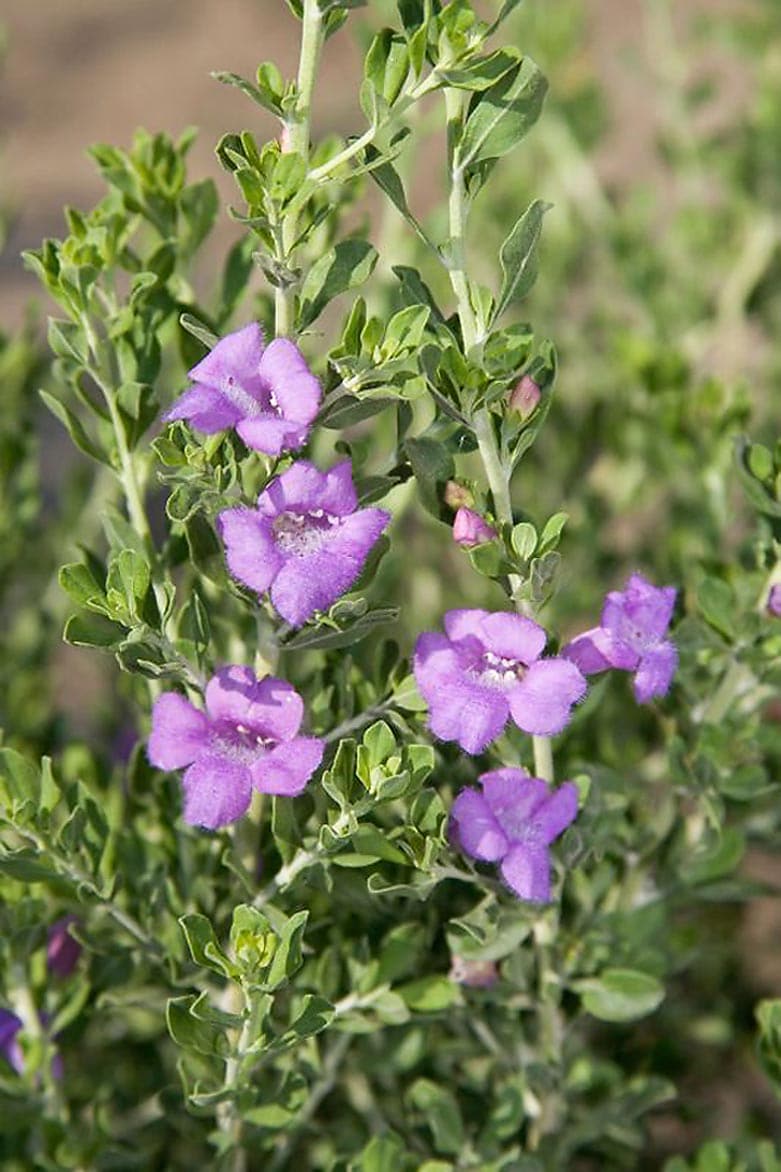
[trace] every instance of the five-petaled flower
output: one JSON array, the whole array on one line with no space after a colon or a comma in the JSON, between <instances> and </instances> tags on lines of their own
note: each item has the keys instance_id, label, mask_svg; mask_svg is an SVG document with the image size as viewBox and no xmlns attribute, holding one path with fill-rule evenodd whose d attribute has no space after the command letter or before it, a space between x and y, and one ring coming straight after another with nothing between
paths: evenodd
<instances>
[{"instance_id":1,"label":"five-petaled flower","mask_svg":"<svg viewBox=\"0 0 781 1172\"><path fill-rule=\"evenodd\" d=\"M480 514L468 507L463 506L458 508L454 520L452 534L454 541L463 547L468 548L493 540L497 535L496 531Z\"/></svg>"},{"instance_id":2,"label":"five-petaled flower","mask_svg":"<svg viewBox=\"0 0 781 1172\"><path fill-rule=\"evenodd\" d=\"M560 658L540 659L547 638L544 630L529 618L506 612L492 613L477 609L452 610L444 616L446 635L433 632L422 633L417 641L413 665L416 682L430 709L430 729L442 740L454 740L469 754L479 753L501 733L509 718L530 735L551 736L561 731L569 721L572 705L583 697L588 685L576 665Z\"/></svg>"},{"instance_id":3,"label":"five-petaled flower","mask_svg":"<svg viewBox=\"0 0 781 1172\"><path fill-rule=\"evenodd\" d=\"M565 782L551 791L545 781L529 776L523 769L507 767L483 774L479 779L483 792L471 788L463 790L456 799L451 812L450 837L454 844L476 860L500 863L500 872L505 882L519 898L533 902L547 902L550 898L550 863L548 847L577 816L578 794L575 784Z\"/></svg>"},{"instance_id":4,"label":"five-petaled flower","mask_svg":"<svg viewBox=\"0 0 781 1172\"><path fill-rule=\"evenodd\" d=\"M324 742L318 738L298 735L305 709L301 697L287 681L269 677L259 680L248 667L233 665L218 670L205 689L206 712L199 710L178 693L166 693L156 700L152 715L152 729L148 744L149 760L158 768L171 771L187 766L183 779L185 822L214 830L241 817L249 807L253 788L264 793L291 796L301 793L323 757Z\"/></svg>"},{"instance_id":5,"label":"five-petaled flower","mask_svg":"<svg viewBox=\"0 0 781 1172\"><path fill-rule=\"evenodd\" d=\"M298 461L270 483L258 499L257 508L240 507L223 511L218 518L218 527L225 543L228 567L235 578L260 594L270 589L271 600L278 613L291 624L301 626L316 610L325 610L354 584L361 572L369 552L390 521L390 514L378 508L359 509L349 461L343 461L324 474L308 461Z\"/></svg>"},{"instance_id":6,"label":"five-petaled flower","mask_svg":"<svg viewBox=\"0 0 781 1172\"><path fill-rule=\"evenodd\" d=\"M588 675L612 668L634 672L633 689L638 702L643 703L667 693L677 666L678 658L676 645L666 637L676 598L675 587L656 588L637 572L630 576L624 591L610 591L606 597L599 626L584 632L563 648L562 654Z\"/></svg>"},{"instance_id":7,"label":"five-petaled flower","mask_svg":"<svg viewBox=\"0 0 781 1172\"><path fill-rule=\"evenodd\" d=\"M256 322L222 338L188 374L195 385L183 393L164 417L168 421L186 419L199 431L210 434L233 427L250 448L275 456L283 451L299 449L304 443L321 402L321 385L310 370L297 346L288 338L276 338L265 348L261 328Z\"/></svg>"}]
</instances>

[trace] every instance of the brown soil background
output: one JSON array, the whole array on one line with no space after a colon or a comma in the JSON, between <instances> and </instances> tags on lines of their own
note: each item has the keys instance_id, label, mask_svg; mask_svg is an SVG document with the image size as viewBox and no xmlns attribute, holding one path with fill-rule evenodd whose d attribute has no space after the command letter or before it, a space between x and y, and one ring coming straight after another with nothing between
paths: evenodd
<instances>
[{"instance_id":1,"label":"brown soil background","mask_svg":"<svg viewBox=\"0 0 781 1172\"><path fill-rule=\"evenodd\" d=\"M259 61L274 60L288 76L296 70L298 30L284 0L2 0L0 15L8 46L0 83L0 204L11 213L10 237L0 260L0 322L6 330L20 324L26 302L38 294L37 283L22 267L18 252L38 245L43 237L62 233L62 206L89 207L103 192L86 147L95 141L126 145L138 126L177 134L194 123L201 131L191 156L191 175L215 177L227 202L234 193L213 157L213 146L222 134L243 124L269 136L275 133L275 122L235 91L210 79L211 70L228 70L251 77ZM658 114L647 39L646 0L583 0L585 36L578 67L601 77L608 97L612 129L600 146L596 162L599 177L612 186L648 178L660 167L653 143ZM329 40L317 88L315 130L349 133L364 124L356 99L361 56L349 24ZM720 11L736 0L677 0L675 18L683 29L692 15ZM375 27L391 17L388 3L371 3L352 15L353 26ZM721 101L734 102L742 86L741 78L725 88L721 70ZM708 70L705 59L696 66ZM718 107L708 115L719 118Z\"/></svg>"}]
</instances>

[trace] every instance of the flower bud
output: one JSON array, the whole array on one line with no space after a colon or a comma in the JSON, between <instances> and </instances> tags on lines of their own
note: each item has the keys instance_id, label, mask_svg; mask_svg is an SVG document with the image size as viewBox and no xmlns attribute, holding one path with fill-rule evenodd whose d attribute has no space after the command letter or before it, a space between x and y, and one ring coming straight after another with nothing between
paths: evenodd
<instances>
[{"instance_id":1,"label":"flower bud","mask_svg":"<svg viewBox=\"0 0 781 1172\"><path fill-rule=\"evenodd\" d=\"M70 975L77 963L82 950L81 945L70 935L69 927L78 920L76 916L68 915L56 921L49 929L47 949L47 964L50 971L59 977L64 978Z\"/></svg>"},{"instance_id":2,"label":"flower bud","mask_svg":"<svg viewBox=\"0 0 781 1172\"><path fill-rule=\"evenodd\" d=\"M767 609L769 613L776 617L781 617L781 583L775 583L770 590L767 601Z\"/></svg>"},{"instance_id":3,"label":"flower bud","mask_svg":"<svg viewBox=\"0 0 781 1172\"><path fill-rule=\"evenodd\" d=\"M469 507L474 504L474 497L471 491L465 486L454 480L448 480L445 486L444 497L444 502L450 507L454 509L458 509L464 506Z\"/></svg>"},{"instance_id":4,"label":"flower bud","mask_svg":"<svg viewBox=\"0 0 781 1172\"><path fill-rule=\"evenodd\" d=\"M496 984L498 977L498 970L495 962L488 960L473 960L453 954L449 977L453 982L475 988L489 988Z\"/></svg>"},{"instance_id":5,"label":"flower bud","mask_svg":"<svg viewBox=\"0 0 781 1172\"><path fill-rule=\"evenodd\" d=\"M481 515L466 507L460 507L457 512L454 521L452 533L454 541L466 549L491 540L497 536L496 532L484 519Z\"/></svg>"},{"instance_id":6,"label":"flower bud","mask_svg":"<svg viewBox=\"0 0 781 1172\"><path fill-rule=\"evenodd\" d=\"M531 376L524 374L509 394L508 403L509 409L516 411L524 421L532 415L540 401L541 395L540 387Z\"/></svg>"}]
</instances>

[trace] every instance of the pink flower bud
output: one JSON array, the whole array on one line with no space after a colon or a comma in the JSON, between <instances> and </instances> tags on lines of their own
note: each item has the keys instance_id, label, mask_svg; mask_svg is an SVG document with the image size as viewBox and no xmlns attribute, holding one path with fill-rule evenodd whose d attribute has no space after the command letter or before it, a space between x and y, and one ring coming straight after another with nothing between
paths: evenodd
<instances>
[{"instance_id":1,"label":"pink flower bud","mask_svg":"<svg viewBox=\"0 0 781 1172\"><path fill-rule=\"evenodd\" d=\"M496 984L498 977L498 970L496 964L492 961L471 960L454 954L448 978L456 983L476 988L489 988Z\"/></svg>"},{"instance_id":2,"label":"pink flower bud","mask_svg":"<svg viewBox=\"0 0 781 1172\"><path fill-rule=\"evenodd\" d=\"M524 421L532 415L540 401L541 393L539 385L528 375L524 375L510 392L508 400L508 407L517 412Z\"/></svg>"},{"instance_id":3,"label":"pink flower bud","mask_svg":"<svg viewBox=\"0 0 781 1172\"><path fill-rule=\"evenodd\" d=\"M776 617L781 617L781 583L775 583L770 590L767 601L767 609L769 613Z\"/></svg>"},{"instance_id":4,"label":"pink flower bud","mask_svg":"<svg viewBox=\"0 0 781 1172\"><path fill-rule=\"evenodd\" d=\"M77 916L68 915L56 921L49 929L47 949L47 963L49 970L58 976L64 978L70 975L77 963L82 950L81 946L71 935L69 929L71 925L77 921Z\"/></svg>"},{"instance_id":5,"label":"pink flower bud","mask_svg":"<svg viewBox=\"0 0 781 1172\"><path fill-rule=\"evenodd\" d=\"M289 127L287 123L283 123L279 135L279 142L281 150L284 153L289 152L291 148L290 133Z\"/></svg>"},{"instance_id":6,"label":"pink flower bud","mask_svg":"<svg viewBox=\"0 0 781 1172\"><path fill-rule=\"evenodd\" d=\"M474 497L471 491L465 486L454 480L449 480L446 484L444 494L444 500L447 505L454 509L458 509L464 506L469 507L474 504Z\"/></svg>"},{"instance_id":7,"label":"pink flower bud","mask_svg":"<svg viewBox=\"0 0 781 1172\"><path fill-rule=\"evenodd\" d=\"M466 507L460 507L457 512L454 521L452 533L454 541L461 546L468 548L494 539L497 535L495 530L477 513Z\"/></svg>"}]
</instances>

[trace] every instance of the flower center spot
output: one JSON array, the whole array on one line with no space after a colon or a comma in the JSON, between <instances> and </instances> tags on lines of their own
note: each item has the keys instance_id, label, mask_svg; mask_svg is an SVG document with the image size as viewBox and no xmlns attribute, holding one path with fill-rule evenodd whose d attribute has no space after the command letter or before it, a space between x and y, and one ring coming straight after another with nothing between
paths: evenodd
<instances>
[{"instance_id":1,"label":"flower center spot","mask_svg":"<svg viewBox=\"0 0 781 1172\"><path fill-rule=\"evenodd\" d=\"M273 521L273 529L277 544L282 551L297 556L303 556L321 548L329 533L342 523L342 518L321 509L314 509L305 513L287 512L281 514Z\"/></svg>"}]
</instances>

